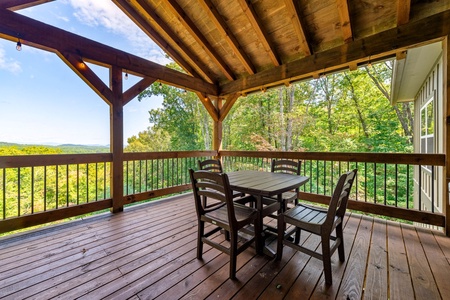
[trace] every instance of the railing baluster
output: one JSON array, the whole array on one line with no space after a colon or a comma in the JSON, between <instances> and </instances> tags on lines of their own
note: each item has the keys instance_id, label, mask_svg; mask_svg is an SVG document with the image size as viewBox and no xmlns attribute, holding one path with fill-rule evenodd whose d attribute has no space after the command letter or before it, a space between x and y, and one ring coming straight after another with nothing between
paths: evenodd
<instances>
[{"instance_id":1,"label":"railing baluster","mask_svg":"<svg viewBox=\"0 0 450 300\"><path fill-rule=\"evenodd\" d=\"M33 215L34 211L34 206L35 208L34 199L34 182L35 178L34 167L33 165L31 168L31 212Z\"/></svg>"},{"instance_id":2,"label":"railing baluster","mask_svg":"<svg viewBox=\"0 0 450 300\"><path fill-rule=\"evenodd\" d=\"M387 166L388 165L384 164L384 205L386 205L387 201Z\"/></svg>"},{"instance_id":3,"label":"railing baluster","mask_svg":"<svg viewBox=\"0 0 450 300\"><path fill-rule=\"evenodd\" d=\"M20 173L21 169L19 166L17 173L17 187L18 203L18 216L22 215L21 214L21 198L20 189L21 183L20 185L21 179Z\"/></svg>"},{"instance_id":4,"label":"railing baluster","mask_svg":"<svg viewBox=\"0 0 450 300\"><path fill-rule=\"evenodd\" d=\"M70 165L66 164L66 206L69 207L69 166Z\"/></svg>"}]
</instances>

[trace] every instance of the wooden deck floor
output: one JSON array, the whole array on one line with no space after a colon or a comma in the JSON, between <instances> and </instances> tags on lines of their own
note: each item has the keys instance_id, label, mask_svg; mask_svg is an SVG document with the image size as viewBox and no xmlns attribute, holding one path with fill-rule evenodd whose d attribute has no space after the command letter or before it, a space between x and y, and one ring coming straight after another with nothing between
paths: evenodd
<instances>
[{"instance_id":1,"label":"wooden deck floor","mask_svg":"<svg viewBox=\"0 0 450 300\"><path fill-rule=\"evenodd\" d=\"M165 201L137 206L117 215L107 214L14 236L0 239L0 299L47 299L51 298L68 299L80 298L87 299L281 299L450 299L450 239L439 233L411 226L354 214L348 218L344 229L346 254L346 263L340 263L336 253L333 257L333 286L327 288L324 284L321 262L285 247L282 261L276 262L265 256L257 256L252 248L247 250L238 257L238 281L228 281L228 256L206 247L203 261L195 259L196 243L196 217L190 194ZM302 240L305 245L316 248L319 244L318 239L303 233ZM223 240L223 234L216 237Z\"/></svg>"}]
</instances>

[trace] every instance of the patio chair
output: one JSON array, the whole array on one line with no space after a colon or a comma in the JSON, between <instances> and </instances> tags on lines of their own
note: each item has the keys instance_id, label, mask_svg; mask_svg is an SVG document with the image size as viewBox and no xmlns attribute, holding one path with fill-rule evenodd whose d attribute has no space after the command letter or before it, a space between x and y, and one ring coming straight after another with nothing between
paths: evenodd
<instances>
[{"instance_id":1,"label":"patio chair","mask_svg":"<svg viewBox=\"0 0 450 300\"><path fill-rule=\"evenodd\" d=\"M237 256L252 244L258 238L256 233L260 232L257 221L258 217L258 212L256 209L234 202L232 196L232 192L229 186L228 176L224 174L205 171L194 171L190 168L190 176L192 184L198 221L197 258L201 260L203 251L203 244L205 243L229 255L230 257L230 268L229 279L236 279L236 268ZM214 234L223 229L230 234L229 247L213 240ZM222 204L210 208L203 206L202 196L215 199ZM238 244L238 232L245 232L247 238L242 241ZM205 222L211 224L212 229L205 233ZM253 225L252 229L247 228L249 225Z\"/></svg>"},{"instance_id":2,"label":"patio chair","mask_svg":"<svg viewBox=\"0 0 450 300\"><path fill-rule=\"evenodd\" d=\"M343 221L351 188L357 173L356 169L340 176L330 201L328 209L313 206L304 204L299 204L278 216L277 226L278 230L277 254L276 259L280 260L282 257L283 245L289 246L297 250L319 259L323 261L323 264L326 284L332 285L331 257L337 248L341 262L345 261L344 243L343 236ZM320 235L321 239L321 252L315 251L304 247L299 244L301 230L305 230L314 234ZM293 227L285 234L286 225L293 225ZM292 242L291 234L295 233L295 237ZM331 235L335 229L336 236ZM330 244L331 240L334 243Z\"/></svg>"},{"instance_id":3,"label":"patio chair","mask_svg":"<svg viewBox=\"0 0 450 300\"><path fill-rule=\"evenodd\" d=\"M199 160L198 161L198 168L199 170L203 170L215 173L223 173L223 170L221 162L219 159L210 159L206 160L203 161ZM233 195L232 193L233 198L242 197L246 194L237 191L233 191ZM202 196L203 206L207 208L207 198L205 195L203 198ZM217 202L213 204L210 204L213 206L219 203L217 203Z\"/></svg>"},{"instance_id":4,"label":"patio chair","mask_svg":"<svg viewBox=\"0 0 450 300\"><path fill-rule=\"evenodd\" d=\"M301 160L296 161L284 159L277 160L273 159L271 165L271 172L281 172L296 175L300 175L301 165ZM294 203L294 205L298 205L298 198L299 188L295 189L296 190L286 192L282 194L282 211L286 210L288 203Z\"/></svg>"}]
</instances>

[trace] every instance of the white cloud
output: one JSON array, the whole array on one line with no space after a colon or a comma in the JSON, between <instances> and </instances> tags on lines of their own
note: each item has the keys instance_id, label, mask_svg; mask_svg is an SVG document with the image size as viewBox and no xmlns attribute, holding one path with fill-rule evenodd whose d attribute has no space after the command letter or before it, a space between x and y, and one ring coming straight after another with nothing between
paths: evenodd
<instances>
[{"instance_id":1,"label":"white cloud","mask_svg":"<svg viewBox=\"0 0 450 300\"><path fill-rule=\"evenodd\" d=\"M12 59L7 59L6 55L5 54L5 50L2 48L0 48L0 69L8 71L14 74L18 74L23 71L19 62Z\"/></svg>"},{"instance_id":2,"label":"white cloud","mask_svg":"<svg viewBox=\"0 0 450 300\"><path fill-rule=\"evenodd\" d=\"M127 39L132 45L136 54L158 63L165 64L169 62L169 61L164 55L162 50L144 33L110 0L67 0L75 10L74 15L78 21L86 25L94 27L103 27L113 33L121 36Z\"/></svg>"}]
</instances>

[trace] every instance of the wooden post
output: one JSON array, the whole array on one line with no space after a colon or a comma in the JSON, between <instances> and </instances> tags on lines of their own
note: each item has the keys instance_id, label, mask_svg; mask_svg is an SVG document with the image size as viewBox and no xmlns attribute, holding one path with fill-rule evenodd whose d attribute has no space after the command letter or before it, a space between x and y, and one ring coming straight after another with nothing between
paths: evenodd
<instances>
[{"instance_id":1,"label":"wooden post","mask_svg":"<svg viewBox=\"0 0 450 300\"><path fill-rule=\"evenodd\" d=\"M446 125L444 128L444 143L446 151L446 157L447 155L445 170L446 178L444 186L444 193L443 197L445 202L443 206L446 219L446 225L445 232L447 236L450 236L450 210L449 195L450 173L450 163L448 157L450 153L450 91L450 54L448 45L449 39L448 35L443 41L443 64L444 68L443 77L444 87L443 91L444 95L443 96L444 100L443 102L444 108L443 108L446 113Z\"/></svg>"},{"instance_id":2,"label":"wooden post","mask_svg":"<svg viewBox=\"0 0 450 300\"><path fill-rule=\"evenodd\" d=\"M213 150L219 151L222 150L222 121L219 115L219 120L213 120L214 124L213 125ZM217 105L216 106L218 112L222 107L222 99L219 98L217 101ZM219 154L219 158L220 160L220 156Z\"/></svg>"},{"instance_id":3,"label":"wooden post","mask_svg":"<svg viewBox=\"0 0 450 300\"><path fill-rule=\"evenodd\" d=\"M110 145L112 154L111 181L112 209L110 210L114 213L123 211L124 202L123 199L123 123L123 104L122 69L115 66L113 66L110 72L110 84L113 94L112 104L110 108L110 124L111 128L110 133Z\"/></svg>"}]
</instances>

